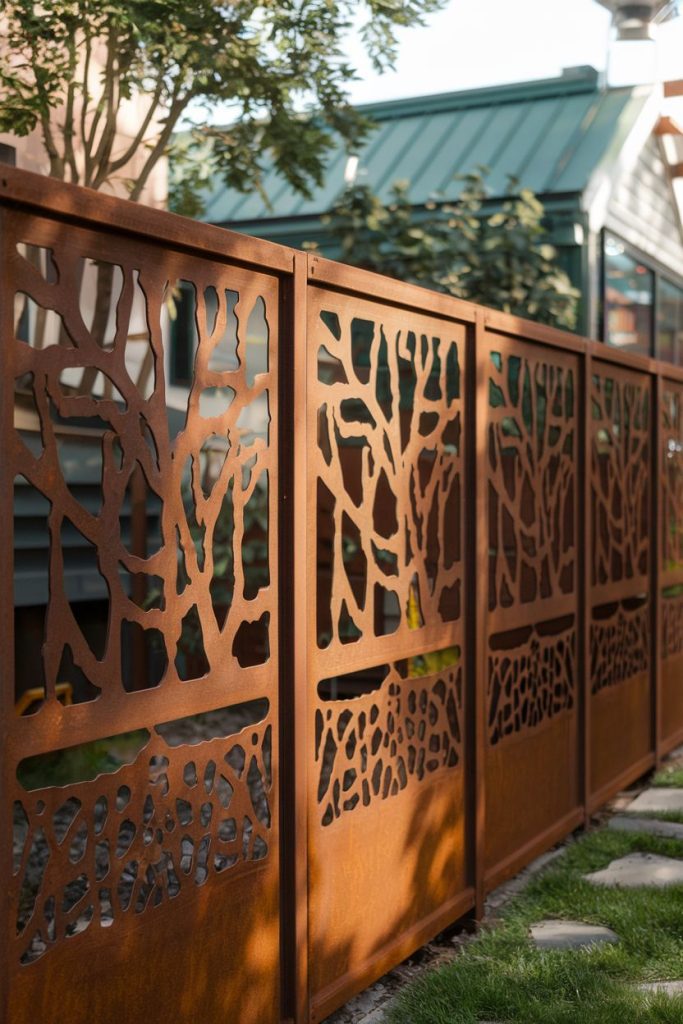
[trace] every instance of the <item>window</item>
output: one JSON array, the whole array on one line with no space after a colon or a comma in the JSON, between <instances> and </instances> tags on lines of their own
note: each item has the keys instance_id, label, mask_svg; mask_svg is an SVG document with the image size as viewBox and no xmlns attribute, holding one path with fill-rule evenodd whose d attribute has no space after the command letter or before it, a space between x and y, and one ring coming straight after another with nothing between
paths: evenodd
<instances>
[{"instance_id":1,"label":"window","mask_svg":"<svg viewBox=\"0 0 683 1024\"><path fill-rule=\"evenodd\" d=\"M664 278L659 278L657 288L657 318L656 351L657 358L683 366L683 288L677 286Z\"/></svg>"},{"instance_id":2,"label":"window","mask_svg":"<svg viewBox=\"0 0 683 1024\"><path fill-rule=\"evenodd\" d=\"M612 235L605 235L604 247L604 339L608 344L625 350L648 355L652 353L654 296L654 272L630 254L623 243Z\"/></svg>"},{"instance_id":3,"label":"window","mask_svg":"<svg viewBox=\"0 0 683 1024\"><path fill-rule=\"evenodd\" d=\"M10 144L0 143L0 162L12 166L16 166L16 148Z\"/></svg>"}]
</instances>

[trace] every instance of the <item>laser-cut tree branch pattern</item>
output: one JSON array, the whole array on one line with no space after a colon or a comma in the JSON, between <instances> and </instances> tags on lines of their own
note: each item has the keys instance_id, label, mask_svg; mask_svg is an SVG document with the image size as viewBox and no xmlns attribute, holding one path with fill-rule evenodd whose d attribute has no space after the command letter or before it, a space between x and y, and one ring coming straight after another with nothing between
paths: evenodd
<instances>
[{"instance_id":1,"label":"laser-cut tree branch pattern","mask_svg":"<svg viewBox=\"0 0 683 1024\"><path fill-rule=\"evenodd\" d=\"M646 575L648 570L649 530L649 410L648 379L638 381L606 370L593 376L591 398L593 431L592 448L592 582L594 586L625 581Z\"/></svg>"},{"instance_id":2,"label":"laser-cut tree branch pattern","mask_svg":"<svg viewBox=\"0 0 683 1024\"><path fill-rule=\"evenodd\" d=\"M662 565L663 570L674 570L683 568L683 388L668 381L663 390L661 407L662 453L662 474L660 488L661 497Z\"/></svg>"},{"instance_id":3,"label":"laser-cut tree branch pattern","mask_svg":"<svg viewBox=\"0 0 683 1024\"><path fill-rule=\"evenodd\" d=\"M649 607L647 599L643 597L627 604L623 602L594 609L591 627L591 669L592 693L596 694L607 688L616 686L647 670L649 665Z\"/></svg>"},{"instance_id":4,"label":"laser-cut tree branch pattern","mask_svg":"<svg viewBox=\"0 0 683 1024\"><path fill-rule=\"evenodd\" d=\"M546 623L492 636L489 641L490 651L488 661L488 742L493 746L511 736L531 730L561 713L574 708L575 698L576 651L576 631L572 620Z\"/></svg>"},{"instance_id":5,"label":"laser-cut tree branch pattern","mask_svg":"<svg viewBox=\"0 0 683 1024\"><path fill-rule=\"evenodd\" d=\"M244 511L256 488L269 486L269 507L275 498L273 450L268 441L268 405L274 394L269 372L252 373L246 329L254 318L261 321L262 344L277 331L277 298L272 279L186 256L70 230L68 246L44 223L27 220L19 237L34 248L49 241L51 274L45 274L17 248L8 253L13 290L61 317L60 343L37 348L20 340L15 341L16 373L21 382L29 381L40 422L43 452L36 458L17 431L12 454L17 471L50 501L49 597L44 655L47 700L51 701L66 643L77 666L102 694L121 687L121 627L127 621L149 631L165 650L165 681L178 682L178 654L190 616L200 623L205 673L219 673L224 679L241 667L235 652L245 627L258 631L258 655L251 664L268 658L268 628L274 619L276 586L265 586L245 600ZM75 621L65 589L61 533L64 525L75 528L94 550L109 597L109 631L104 657L96 659ZM162 328L177 280L188 280L195 304L196 354L184 425L175 438L169 428ZM74 496L61 470L54 419L77 426L83 416L102 429L102 504L98 515L87 510ZM87 324L79 297L85 259L113 262L121 279L112 340L103 347ZM230 606L215 610L211 591L225 571L225 550L213 545L219 523L225 520L225 500L231 501L234 533L228 559L235 580ZM162 607L142 607L121 584L120 571L162 581L166 599ZM157 538L147 529L146 543L155 542L155 550L139 550L123 536L122 515L132 502L142 516L143 545L150 509L158 508ZM212 356L234 325L235 369L210 369ZM133 303L144 309L147 356L139 358L141 339L130 340ZM139 362L148 368L142 380L132 377L130 353L134 344ZM85 394L79 384L87 376L93 387ZM206 466L223 462L211 478ZM228 295L239 292L233 309Z\"/></svg>"},{"instance_id":6,"label":"laser-cut tree branch pattern","mask_svg":"<svg viewBox=\"0 0 683 1024\"><path fill-rule=\"evenodd\" d=\"M396 795L440 769L457 767L461 756L462 667L458 665L418 679L402 678L394 667L379 690L354 699L319 703L315 716L315 761L318 774L318 802L322 810L321 824L326 827L347 812Z\"/></svg>"},{"instance_id":7,"label":"laser-cut tree branch pattern","mask_svg":"<svg viewBox=\"0 0 683 1024\"><path fill-rule=\"evenodd\" d=\"M460 498L462 466L461 329L365 304L363 318L345 311L350 303L335 306L324 304L311 341L318 351L318 382L313 385L318 415L318 444L313 463L318 482L318 643L323 647L394 632L398 641L423 624L435 626L460 618L461 594Z\"/></svg>"},{"instance_id":8,"label":"laser-cut tree branch pattern","mask_svg":"<svg viewBox=\"0 0 683 1024\"><path fill-rule=\"evenodd\" d=\"M683 653L683 594L668 595L664 594L662 598L662 659L666 659Z\"/></svg>"},{"instance_id":9,"label":"laser-cut tree branch pattern","mask_svg":"<svg viewBox=\"0 0 683 1024\"><path fill-rule=\"evenodd\" d=\"M575 536L574 509L576 478L574 371L563 356L531 355L491 352L489 367L488 471L489 475L489 606L491 610L572 594L575 586Z\"/></svg>"},{"instance_id":10,"label":"laser-cut tree branch pattern","mask_svg":"<svg viewBox=\"0 0 683 1024\"><path fill-rule=\"evenodd\" d=\"M15 955L24 964L32 963L51 951L55 944L96 927L134 928L133 918L173 899L180 904L212 876L231 875L268 856L271 828L271 726L264 721L226 739L222 737L190 746L171 747L159 737L154 737L131 764L108 776L62 788L37 789L14 803L14 874L13 909L16 922Z\"/></svg>"}]
</instances>

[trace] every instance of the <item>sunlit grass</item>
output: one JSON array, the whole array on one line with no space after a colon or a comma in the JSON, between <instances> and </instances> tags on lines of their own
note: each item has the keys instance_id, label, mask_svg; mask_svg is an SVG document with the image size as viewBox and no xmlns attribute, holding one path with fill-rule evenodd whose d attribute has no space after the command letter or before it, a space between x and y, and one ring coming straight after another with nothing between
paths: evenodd
<instances>
[{"instance_id":1,"label":"sunlit grass","mask_svg":"<svg viewBox=\"0 0 683 1024\"><path fill-rule=\"evenodd\" d=\"M560 859L508 905L501 921L470 944L453 963L428 974L405 990L390 1013L391 1024L473 1024L484 1021L532 1024L683 1024L683 998L646 995L634 988L638 981L683 979L683 888L623 890L592 887L581 875L604 867L614 859L638 850L683 858L683 842L642 835L603 830L586 836L568 848ZM527 938L529 925L544 918L565 918L608 926L618 934L621 943L577 951L538 951Z\"/></svg>"},{"instance_id":2,"label":"sunlit grass","mask_svg":"<svg viewBox=\"0 0 683 1024\"><path fill-rule=\"evenodd\" d=\"M683 765L677 764L669 768L665 768L657 772L653 778L651 784L658 787L683 787Z\"/></svg>"}]
</instances>

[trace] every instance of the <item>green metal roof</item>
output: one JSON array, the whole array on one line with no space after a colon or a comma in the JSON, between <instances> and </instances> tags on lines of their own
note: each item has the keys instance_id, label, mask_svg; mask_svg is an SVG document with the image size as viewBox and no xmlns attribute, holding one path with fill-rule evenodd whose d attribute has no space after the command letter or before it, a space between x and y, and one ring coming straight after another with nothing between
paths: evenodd
<instances>
[{"instance_id":1,"label":"green metal roof","mask_svg":"<svg viewBox=\"0 0 683 1024\"><path fill-rule=\"evenodd\" d=\"M454 199L460 187L453 177L483 164L491 168L489 183L493 195L503 195L509 174L541 196L581 194L594 170L606 154L616 133L630 128L647 100L641 89L600 89L594 68L574 69L557 78L366 105L358 108L378 123L359 152L361 177L384 199L396 179L409 179L412 203L422 206L435 192ZM247 196L219 185L208 200L204 220L251 229L255 222L316 217L329 209L344 186L344 171L348 154L341 141L330 154L324 184L308 200L297 193L273 170L266 173L263 185L271 203L270 210L257 193Z\"/></svg>"}]
</instances>

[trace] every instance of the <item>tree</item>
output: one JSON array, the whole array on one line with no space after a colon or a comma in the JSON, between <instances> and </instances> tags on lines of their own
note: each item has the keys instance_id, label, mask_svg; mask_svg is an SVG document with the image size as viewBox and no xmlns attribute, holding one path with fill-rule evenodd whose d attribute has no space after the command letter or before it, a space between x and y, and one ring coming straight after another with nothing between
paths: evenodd
<instances>
[{"instance_id":1,"label":"tree","mask_svg":"<svg viewBox=\"0 0 683 1024\"><path fill-rule=\"evenodd\" d=\"M543 205L529 189L519 189L517 180L510 178L506 197L494 213L485 212L487 168L482 168L458 178L464 183L457 201L449 202L434 198L419 217L410 201L408 183L400 180L393 185L390 201L385 205L366 184L356 184L346 189L326 218L332 239L338 243L344 261L403 280L410 281L509 312L570 329L575 329L579 294L557 263L557 252L547 241Z\"/></svg>"},{"instance_id":2,"label":"tree","mask_svg":"<svg viewBox=\"0 0 683 1024\"><path fill-rule=\"evenodd\" d=\"M377 70L391 66L396 54L396 27L421 24L425 15L442 7L442 0L235 0L47 0L8 0L2 5L4 42L0 56L0 130L24 136L38 127L49 159L50 175L98 189L123 173L132 156L144 146L146 154L140 173L128 183L130 197L138 200L158 160L174 148L174 133L189 107L201 113L228 101L234 116L228 128L211 127L206 120L181 143L181 156L188 175L178 183L174 203L189 212L198 212L197 189L209 173L220 174L229 186L242 190L260 188L264 166L273 164L294 188L304 193L321 180L332 130L351 144L360 141L369 124L348 103L344 90L356 73L343 56L343 40L359 11L368 15L361 35ZM145 95L145 108L132 138L121 146L121 121L127 100ZM203 157L199 164L191 159L198 151Z\"/></svg>"}]
</instances>

